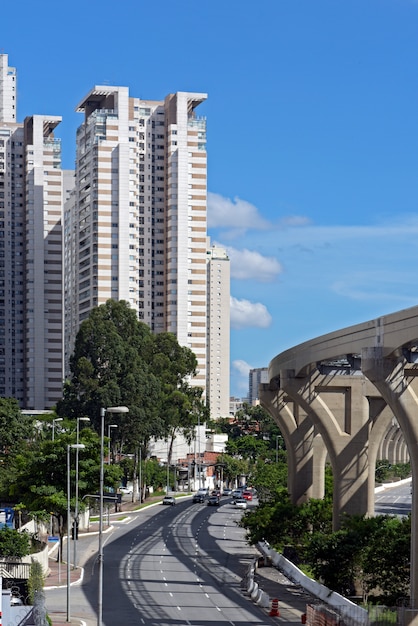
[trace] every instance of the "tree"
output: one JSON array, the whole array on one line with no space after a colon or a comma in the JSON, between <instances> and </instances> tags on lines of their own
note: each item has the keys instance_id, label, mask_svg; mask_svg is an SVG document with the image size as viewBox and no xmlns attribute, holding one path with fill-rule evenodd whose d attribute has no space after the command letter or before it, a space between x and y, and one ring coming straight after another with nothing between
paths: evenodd
<instances>
[{"instance_id":1,"label":"tree","mask_svg":"<svg viewBox=\"0 0 418 626\"><path fill-rule=\"evenodd\" d=\"M19 532L6 526L5 526L0 529L0 556L6 558L11 557L20 558L30 554L30 538L28 534Z\"/></svg>"},{"instance_id":2,"label":"tree","mask_svg":"<svg viewBox=\"0 0 418 626\"><path fill-rule=\"evenodd\" d=\"M267 442L250 435L243 435L242 437L228 442L226 448L227 453L234 456L239 456L246 459L250 459L254 462L261 457L261 458L265 459L268 455L269 446Z\"/></svg>"},{"instance_id":3,"label":"tree","mask_svg":"<svg viewBox=\"0 0 418 626\"><path fill-rule=\"evenodd\" d=\"M33 437L33 418L22 414L19 407L17 400L10 398L0 398L0 453L3 457L3 463L7 455L12 453L19 448L21 442Z\"/></svg>"},{"instance_id":4,"label":"tree","mask_svg":"<svg viewBox=\"0 0 418 626\"><path fill-rule=\"evenodd\" d=\"M119 424L114 436L122 451L125 446L135 454L134 475L136 481L138 473L139 445L145 452L149 438L162 434L164 425L158 411L161 389L160 382L151 370L149 364L154 338L148 326L138 320L136 314L125 301L108 300L105 304L92 310L89 317L82 323L77 334L74 351L70 359L71 379L65 383L63 400L56 405L58 415L76 417L80 415L87 415L99 433L101 426L100 413L102 407L126 405L130 411L122 416L112 413L112 420Z\"/></svg>"},{"instance_id":5,"label":"tree","mask_svg":"<svg viewBox=\"0 0 418 626\"><path fill-rule=\"evenodd\" d=\"M165 428L164 435L169 442L168 463L171 463L173 445L176 435L180 432L190 441L193 437L195 428L199 421L204 422L207 416L207 412L202 398L203 388L190 385L190 379L196 374L197 360L195 355L188 347L180 346L174 334L165 332L156 335L152 348L151 369L161 382L161 395L159 408L160 414L164 416Z\"/></svg>"},{"instance_id":6,"label":"tree","mask_svg":"<svg viewBox=\"0 0 418 626\"><path fill-rule=\"evenodd\" d=\"M7 398L0 398L0 492L2 499L8 501L10 494L10 485L16 474L16 456L21 449L27 445L28 441L32 439L34 435L33 424L34 419L21 413L18 403L15 399Z\"/></svg>"},{"instance_id":7,"label":"tree","mask_svg":"<svg viewBox=\"0 0 418 626\"><path fill-rule=\"evenodd\" d=\"M252 476L252 485L256 488L259 501L264 503L274 501L287 486L287 465L284 463L275 463L267 462L263 459L260 459L257 463Z\"/></svg>"},{"instance_id":8,"label":"tree","mask_svg":"<svg viewBox=\"0 0 418 626\"><path fill-rule=\"evenodd\" d=\"M57 412L60 416L75 417L86 414L98 432L101 426L100 411L102 407L126 405L130 411L120 416L112 413L112 420L119 424L113 438L119 443L120 451L126 448L133 456L134 498L138 492L138 476L139 458L145 459L151 438L165 438L172 441L179 430L190 434L199 416L203 414L202 389L189 384L190 377L194 375L197 361L192 351L179 345L174 335L170 333L153 334L147 325L139 321L127 302L108 300L105 304L93 309L89 317L81 325L76 338L74 352L70 359L71 377L65 384L63 400L57 404Z\"/></svg>"},{"instance_id":9,"label":"tree","mask_svg":"<svg viewBox=\"0 0 418 626\"><path fill-rule=\"evenodd\" d=\"M222 464L223 468L223 478L228 481L228 484L233 484L238 483L241 476L247 476L249 473L249 465L247 460L237 458L227 454L223 454L217 458L217 464Z\"/></svg>"},{"instance_id":10,"label":"tree","mask_svg":"<svg viewBox=\"0 0 418 626\"><path fill-rule=\"evenodd\" d=\"M383 519L382 523L376 526L372 535L365 544L362 553L361 569L359 576L363 591L363 599L367 602L371 593L378 596L379 601L383 601L387 605L396 603L398 599L409 596L410 580L410 559L411 525L410 516L401 518L387 516L377 516Z\"/></svg>"},{"instance_id":11,"label":"tree","mask_svg":"<svg viewBox=\"0 0 418 626\"><path fill-rule=\"evenodd\" d=\"M53 440L37 441L28 446L16 458L17 475L10 487L10 491L18 502L23 503L24 507L33 516L48 520L51 514L57 522L61 544L68 523L67 516L67 449L68 445L74 444L76 439L75 431L72 432L63 432ZM80 434L80 442L85 445L85 449L79 451L79 467L78 480L80 508L83 506L81 502L83 495L98 493L99 485L100 451L100 438L91 428L84 428ZM122 472L118 466L106 465L105 470L105 486L114 487L115 483L119 485ZM74 487L75 465L74 460L75 452L70 449L70 458L71 508L74 509Z\"/></svg>"},{"instance_id":12,"label":"tree","mask_svg":"<svg viewBox=\"0 0 418 626\"><path fill-rule=\"evenodd\" d=\"M37 561L32 560L28 582L29 600L33 607L32 613L35 626L47 626L51 623L47 616L45 604L45 595L43 590L44 584L44 578L41 564Z\"/></svg>"}]
</instances>

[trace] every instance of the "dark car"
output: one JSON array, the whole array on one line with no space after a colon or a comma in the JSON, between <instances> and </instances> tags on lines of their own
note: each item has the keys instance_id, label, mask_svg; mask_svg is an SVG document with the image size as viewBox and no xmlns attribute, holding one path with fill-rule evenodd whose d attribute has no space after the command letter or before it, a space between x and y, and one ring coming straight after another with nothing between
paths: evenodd
<instances>
[{"instance_id":1,"label":"dark car","mask_svg":"<svg viewBox=\"0 0 418 626\"><path fill-rule=\"evenodd\" d=\"M203 503L205 500L205 496L202 494L196 493L195 495L194 493L193 500L192 498L193 503Z\"/></svg>"},{"instance_id":2,"label":"dark car","mask_svg":"<svg viewBox=\"0 0 418 626\"><path fill-rule=\"evenodd\" d=\"M219 506L219 500L218 496L210 496L210 498L208 500L208 506Z\"/></svg>"},{"instance_id":3,"label":"dark car","mask_svg":"<svg viewBox=\"0 0 418 626\"><path fill-rule=\"evenodd\" d=\"M174 506L175 504L175 498L171 496L164 496L162 503L164 505L169 505Z\"/></svg>"}]
</instances>

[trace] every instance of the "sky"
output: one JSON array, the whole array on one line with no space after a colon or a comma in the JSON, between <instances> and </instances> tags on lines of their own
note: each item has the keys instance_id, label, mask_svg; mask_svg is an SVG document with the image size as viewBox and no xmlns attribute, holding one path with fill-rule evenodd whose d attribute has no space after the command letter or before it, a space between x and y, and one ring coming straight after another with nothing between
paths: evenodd
<instances>
[{"instance_id":1,"label":"sky","mask_svg":"<svg viewBox=\"0 0 418 626\"><path fill-rule=\"evenodd\" d=\"M176 91L205 92L209 97L196 111L207 118L208 182L208 224L211 241L226 248L231 260L231 395L242 397L248 393L248 369L267 366L277 354L309 339L418 304L418 0L160 0L82 1L14 0L1 8L0 49L18 71L18 122L28 115L46 114L63 116L56 133L63 142L63 168L74 168L76 129L83 120L74 108L95 84L129 86L130 96L156 100Z\"/></svg>"}]
</instances>

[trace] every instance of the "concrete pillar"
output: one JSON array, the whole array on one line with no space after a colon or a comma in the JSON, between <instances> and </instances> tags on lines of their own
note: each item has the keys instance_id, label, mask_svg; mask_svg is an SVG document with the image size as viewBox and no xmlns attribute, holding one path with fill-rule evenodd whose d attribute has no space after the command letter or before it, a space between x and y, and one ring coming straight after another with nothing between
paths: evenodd
<instances>
[{"instance_id":1,"label":"concrete pillar","mask_svg":"<svg viewBox=\"0 0 418 626\"><path fill-rule=\"evenodd\" d=\"M412 479L414 485L418 484L418 383L416 366L408 363L401 350L389 354L384 355L382 347L362 348L362 373L371 380L394 414L402 430L410 456ZM411 514L411 608L418 608L418 563L417 559L418 539L418 498L417 490L413 488Z\"/></svg>"},{"instance_id":2,"label":"concrete pillar","mask_svg":"<svg viewBox=\"0 0 418 626\"><path fill-rule=\"evenodd\" d=\"M291 371L280 371L280 385L283 391L308 414L321 436L327 450L333 471L334 482L333 503L333 524L335 529L339 528L341 518L343 514L371 514L373 510L374 500L371 496L369 468L369 433L371 428L367 392L369 387L362 376L333 376L320 374L316 368L305 376L296 378Z\"/></svg>"},{"instance_id":3,"label":"concrete pillar","mask_svg":"<svg viewBox=\"0 0 418 626\"><path fill-rule=\"evenodd\" d=\"M314 473L314 426L304 411L279 389L273 390L269 389L268 385L263 385L260 401L261 405L267 410L279 427L286 444L288 467L288 489L291 500L294 504L300 504L315 496L314 493L321 493L321 487L317 484L323 477L323 472ZM320 450L319 443L315 449Z\"/></svg>"}]
</instances>

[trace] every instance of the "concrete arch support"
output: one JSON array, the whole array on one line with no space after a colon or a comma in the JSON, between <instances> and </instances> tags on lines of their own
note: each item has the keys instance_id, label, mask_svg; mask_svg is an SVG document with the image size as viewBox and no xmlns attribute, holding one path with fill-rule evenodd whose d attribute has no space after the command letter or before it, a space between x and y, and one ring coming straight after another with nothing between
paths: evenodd
<instances>
[{"instance_id":1,"label":"concrete arch support","mask_svg":"<svg viewBox=\"0 0 418 626\"><path fill-rule=\"evenodd\" d=\"M317 442L314 446L314 426L304 411L280 389L270 390L267 385L263 385L261 404L269 413L279 427L285 441L288 459L288 490L293 504L300 504L313 497L323 497L323 472L314 473L314 459L315 453L321 455L323 447L322 442ZM322 486L319 484L322 478Z\"/></svg>"},{"instance_id":2,"label":"concrete arch support","mask_svg":"<svg viewBox=\"0 0 418 626\"><path fill-rule=\"evenodd\" d=\"M370 498L368 485L369 477L369 408L363 378L358 376L341 377L321 375L316 368L307 376L296 378L291 371L281 371L280 376L281 389L304 409L321 435L327 450L333 471L334 479L333 506L333 520L334 528L338 528L343 514L372 514L375 500Z\"/></svg>"},{"instance_id":3,"label":"concrete arch support","mask_svg":"<svg viewBox=\"0 0 418 626\"><path fill-rule=\"evenodd\" d=\"M418 484L418 422L417 418L418 412L418 371L417 367L408 363L404 357L402 351L394 352L388 356L384 357L382 348L378 347L364 348L362 352L362 373L371 380L394 414L402 430L410 457L413 484ZM418 565L417 556L418 542L418 505L417 490L413 489L412 497L411 518L411 603L413 607L418 607Z\"/></svg>"}]
</instances>

